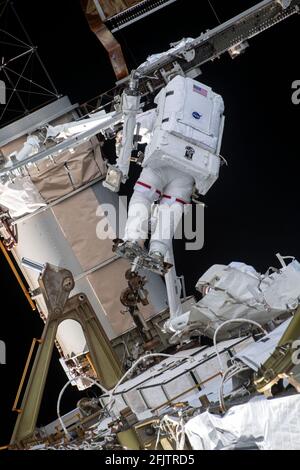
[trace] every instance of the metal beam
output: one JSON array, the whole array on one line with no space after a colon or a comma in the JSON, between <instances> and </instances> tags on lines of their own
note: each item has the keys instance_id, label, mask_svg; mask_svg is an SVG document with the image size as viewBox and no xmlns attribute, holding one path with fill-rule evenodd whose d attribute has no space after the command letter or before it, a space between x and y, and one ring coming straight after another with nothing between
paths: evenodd
<instances>
[{"instance_id":1,"label":"metal beam","mask_svg":"<svg viewBox=\"0 0 300 470\"><path fill-rule=\"evenodd\" d=\"M253 37L290 16L299 12L300 0L292 0L290 6L285 9L275 0L265 0L213 29L201 34L197 38L178 49L175 56L171 54L162 56L150 64L146 64L138 69L139 74L144 75L152 75L158 72L160 69L169 65L176 60L180 65L185 73L186 72L218 57L225 52L231 47L237 44ZM184 54L195 49L195 57L192 61L188 62L184 59ZM151 84L155 86L155 81L160 77L156 76L156 80L151 81Z\"/></svg>"},{"instance_id":2,"label":"metal beam","mask_svg":"<svg viewBox=\"0 0 300 470\"><path fill-rule=\"evenodd\" d=\"M117 14L107 19L106 22L107 25L112 28L111 31L112 33L116 32L141 19L148 16L153 13L173 3L178 0L145 0L133 6L128 8L124 11Z\"/></svg>"}]
</instances>

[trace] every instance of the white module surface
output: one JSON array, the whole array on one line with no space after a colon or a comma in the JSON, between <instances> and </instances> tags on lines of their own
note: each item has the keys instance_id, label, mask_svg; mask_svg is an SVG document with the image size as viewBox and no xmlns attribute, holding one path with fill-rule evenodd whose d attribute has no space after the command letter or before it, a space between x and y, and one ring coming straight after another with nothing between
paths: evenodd
<instances>
[{"instance_id":1,"label":"white module surface","mask_svg":"<svg viewBox=\"0 0 300 470\"><path fill-rule=\"evenodd\" d=\"M167 401L178 398L179 401L188 400L197 393L198 399L201 395L206 394L208 398L214 400L216 396L215 393L219 388L221 377L214 347L201 347L179 352L171 357L165 359L159 364L154 366L132 379L128 380L119 386L114 394L115 402L113 410L117 415L124 407L128 406L138 414L157 407L162 407ZM218 345L222 363L225 369L230 358L243 348L253 341L252 337L240 338L224 341ZM110 402L110 397L104 395L99 399L103 406ZM228 382L225 393L231 390L230 382Z\"/></svg>"}]
</instances>

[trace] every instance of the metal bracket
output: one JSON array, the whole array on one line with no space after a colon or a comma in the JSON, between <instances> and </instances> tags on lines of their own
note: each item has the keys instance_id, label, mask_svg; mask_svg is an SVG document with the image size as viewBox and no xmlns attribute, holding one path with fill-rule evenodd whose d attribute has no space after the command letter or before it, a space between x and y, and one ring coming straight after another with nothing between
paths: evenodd
<instances>
[{"instance_id":1,"label":"metal bracket","mask_svg":"<svg viewBox=\"0 0 300 470\"><path fill-rule=\"evenodd\" d=\"M166 84L176 75L186 76L185 75L183 70L177 61L174 61L172 64L172 68L161 68L160 71L161 75L164 80Z\"/></svg>"}]
</instances>

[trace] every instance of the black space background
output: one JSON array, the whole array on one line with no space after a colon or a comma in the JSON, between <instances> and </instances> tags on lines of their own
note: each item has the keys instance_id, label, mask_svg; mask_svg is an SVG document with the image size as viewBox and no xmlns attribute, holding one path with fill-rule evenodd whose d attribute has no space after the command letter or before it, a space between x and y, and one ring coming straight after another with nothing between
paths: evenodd
<instances>
[{"instance_id":1,"label":"black space background","mask_svg":"<svg viewBox=\"0 0 300 470\"><path fill-rule=\"evenodd\" d=\"M224 97L226 116L222 153L230 163L228 168L223 167L219 179L204 199L207 206L205 217L205 246L200 252L184 252L182 243L176 242L177 272L185 276L188 293L192 295L197 278L211 265L217 263L228 263L233 260L246 262L263 272L271 265L276 264L275 253L300 257L298 230L299 224L299 127L300 107L291 103L291 82L299 78L299 16L294 16L251 40L249 48L244 55L233 61L227 55L202 67L202 80ZM34 44L38 46L40 54L60 93L68 95L72 102L82 102L114 86L114 77L105 51L88 28L77 0L53 0L49 2L15 0L15 6ZM32 338L41 336L42 323L37 314L29 308L5 261L1 255L0 262L1 321L0 326L0 339L7 343L7 365L0 365L0 446L8 443L16 417L11 408ZM166 50L170 43L187 36L195 37L201 32L216 25L216 20L205 0L178 0L175 4L123 30L117 35L131 69L143 61L149 54ZM56 417L55 411L57 396L66 380L55 351L38 424L45 424ZM222 22L257 2L231 0L214 0L214 5ZM74 408L78 395L67 391L63 404L63 411ZM5 26L13 33L14 24Z\"/></svg>"}]
</instances>

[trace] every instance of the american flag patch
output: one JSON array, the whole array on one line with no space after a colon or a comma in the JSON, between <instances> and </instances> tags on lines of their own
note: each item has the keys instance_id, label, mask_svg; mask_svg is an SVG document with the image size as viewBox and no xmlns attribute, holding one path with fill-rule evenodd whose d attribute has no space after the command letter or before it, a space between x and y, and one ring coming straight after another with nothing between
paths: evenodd
<instances>
[{"instance_id":1,"label":"american flag patch","mask_svg":"<svg viewBox=\"0 0 300 470\"><path fill-rule=\"evenodd\" d=\"M198 93L205 97L207 97L208 91L205 89L199 86L194 84L193 87L193 91Z\"/></svg>"}]
</instances>

